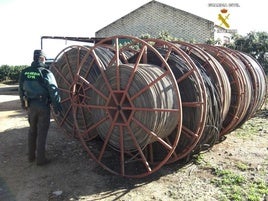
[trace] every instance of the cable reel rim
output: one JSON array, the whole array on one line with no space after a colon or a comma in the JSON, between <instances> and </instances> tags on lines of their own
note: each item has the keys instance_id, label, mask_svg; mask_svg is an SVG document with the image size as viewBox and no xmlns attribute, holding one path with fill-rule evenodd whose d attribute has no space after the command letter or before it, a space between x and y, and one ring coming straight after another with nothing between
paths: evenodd
<instances>
[{"instance_id":1,"label":"cable reel rim","mask_svg":"<svg viewBox=\"0 0 268 201\"><path fill-rule=\"evenodd\" d=\"M79 138L90 157L92 158L100 165L105 169L114 174L120 175L126 177L136 177L134 178L146 176L156 171L162 167L168 160L174 151L178 143L181 131L181 121L182 115L180 94L177 85L175 85L175 92L177 99L178 103L178 122L176 126L177 131L176 136L173 142L169 146L169 150L166 156L161 161L154 164L155 166L150 169L144 171L144 172L136 174L132 174L124 172L124 170L119 171L115 171L108 166L108 164L103 163L92 151L86 144L86 143L80 133ZM116 59L115 59L115 63L117 68L119 67L119 63L116 61L120 59L119 56L122 56L124 50L124 46L120 48L118 42L120 38L126 39L130 39L133 45L137 43L142 45L143 48L147 48L151 50L161 59L164 64L165 62L165 68L168 75L172 78L174 83L176 83L173 75L168 64L167 64L165 60L151 45L144 41L135 37L123 36L113 36L115 37L106 38L105 40L98 43L89 50L88 51L87 55L93 54L95 49L110 41L117 41L114 47L115 55ZM78 125L76 119L74 122L78 130L79 125ZM145 158L143 162L145 163L149 163L149 160ZM81 70L82 64L78 71L77 75L78 77ZM139 61L135 63L136 67L141 62ZM101 153L106 149L102 147ZM121 164L123 169L125 168L124 164ZM105 44L104 47L108 47ZM77 81L79 80L79 76L77 79ZM128 46L125 47L129 48Z\"/></svg>"}]
</instances>

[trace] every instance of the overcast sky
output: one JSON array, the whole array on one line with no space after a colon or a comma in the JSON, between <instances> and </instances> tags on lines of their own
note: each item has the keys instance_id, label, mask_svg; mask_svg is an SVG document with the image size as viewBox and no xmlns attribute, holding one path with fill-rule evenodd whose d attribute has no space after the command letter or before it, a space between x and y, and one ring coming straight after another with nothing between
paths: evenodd
<instances>
[{"instance_id":1,"label":"overcast sky","mask_svg":"<svg viewBox=\"0 0 268 201\"><path fill-rule=\"evenodd\" d=\"M45 35L54 36L94 37L95 32L141 6L151 1L149 0L0 0L0 65L29 65L32 60L33 49L40 49L41 45L40 38ZM160 2L191 13L212 21L219 26L218 14L220 14L221 7L217 7L216 4L223 4L227 5L229 15L228 20L231 29L236 29L238 33L244 35L252 31L263 31L268 32L268 10L268 0L253 0L255 1L244 0L157 0ZM70 44L63 41L53 42L53 51L52 48L52 41L44 40L44 49L49 57L55 57L58 52Z\"/></svg>"}]
</instances>

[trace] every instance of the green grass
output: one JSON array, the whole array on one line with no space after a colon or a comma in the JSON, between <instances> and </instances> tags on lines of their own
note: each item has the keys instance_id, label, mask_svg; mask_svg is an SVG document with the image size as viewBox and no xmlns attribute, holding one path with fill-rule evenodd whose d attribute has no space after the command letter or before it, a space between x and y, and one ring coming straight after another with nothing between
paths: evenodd
<instances>
[{"instance_id":1,"label":"green grass","mask_svg":"<svg viewBox=\"0 0 268 201\"><path fill-rule=\"evenodd\" d=\"M262 201L264 196L268 194L268 184L264 182L266 181L260 180L249 179L242 175L243 174L236 173L230 170L225 170L217 168L212 172L214 176L215 174L215 178L211 180L211 184L212 183L219 188L223 192L226 197L224 198L220 198L220 200L225 201L223 200L244 201Z\"/></svg>"},{"instance_id":2,"label":"green grass","mask_svg":"<svg viewBox=\"0 0 268 201\"><path fill-rule=\"evenodd\" d=\"M247 121L239 128L238 128L231 133L233 135L243 139L248 139L252 137L254 137L254 135L259 135L263 133L267 128L266 123L264 123L268 120L265 118L263 118L259 116L255 116L257 117L252 118ZM265 112L267 111L263 111L263 113ZM259 113L258 115L260 115Z\"/></svg>"},{"instance_id":3,"label":"green grass","mask_svg":"<svg viewBox=\"0 0 268 201\"><path fill-rule=\"evenodd\" d=\"M242 171L245 171L249 169L249 165L241 162L238 162L236 165L237 168Z\"/></svg>"},{"instance_id":4,"label":"green grass","mask_svg":"<svg viewBox=\"0 0 268 201\"><path fill-rule=\"evenodd\" d=\"M245 183L245 178L243 176L236 174L229 170L223 170L216 168L213 173L216 177L217 175L216 179L211 182L217 185L217 186L232 185L243 185L241 184Z\"/></svg>"},{"instance_id":5,"label":"green grass","mask_svg":"<svg viewBox=\"0 0 268 201\"><path fill-rule=\"evenodd\" d=\"M267 169L264 167L267 165L268 159L264 160L267 162L264 164L260 164L262 168L256 172L255 167L251 167L250 160L248 163L240 161L232 161L232 166L230 163L229 167L224 167L220 164L216 165L212 165L211 161L206 161L205 154L200 153L194 157L194 164L198 166L200 169L207 170L211 170L212 176L210 180L212 184L219 188L224 195L216 199L220 201L265 201L265 196L268 197L268 181L264 178L267 178ZM250 140L251 141L255 140L257 136L267 135L267 113L268 99L266 99L266 103L260 111L252 118L245 122L242 126L231 133L231 135L246 141Z\"/></svg>"},{"instance_id":6,"label":"green grass","mask_svg":"<svg viewBox=\"0 0 268 201\"><path fill-rule=\"evenodd\" d=\"M238 162L233 165L234 169L232 170L228 169L224 169L220 167L216 167L211 164L205 160L205 154L199 154L195 156L194 164L198 165L199 168L205 170L211 170L213 177L210 181L215 186L220 189L223 194L223 196L216 198L220 201L263 201L265 196L268 195L268 183L266 182L257 175L247 174L248 171L251 171L252 167L248 163ZM258 173L264 175L268 173L260 171Z\"/></svg>"}]
</instances>

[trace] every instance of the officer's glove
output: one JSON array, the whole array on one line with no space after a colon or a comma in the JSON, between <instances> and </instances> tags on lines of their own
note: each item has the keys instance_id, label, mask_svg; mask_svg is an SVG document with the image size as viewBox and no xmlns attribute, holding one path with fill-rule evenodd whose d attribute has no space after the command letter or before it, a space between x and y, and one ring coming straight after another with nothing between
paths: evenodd
<instances>
[{"instance_id":1,"label":"officer's glove","mask_svg":"<svg viewBox=\"0 0 268 201\"><path fill-rule=\"evenodd\" d=\"M59 105L58 104L57 109L61 114L63 110L61 105Z\"/></svg>"},{"instance_id":2,"label":"officer's glove","mask_svg":"<svg viewBox=\"0 0 268 201\"><path fill-rule=\"evenodd\" d=\"M27 110L27 108L24 103L24 102L21 103L21 107L23 110Z\"/></svg>"},{"instance_id":3,"label":"officer's glove","mask_svg":"<svg viewBox=\"0 0 268 201\"><path fill-rule=\"evenodd\" d=\"M57 107L53 107L53 109L55 116L59 116L62 111L62 108L59 104Z\"/></svg>"}]
</instances>

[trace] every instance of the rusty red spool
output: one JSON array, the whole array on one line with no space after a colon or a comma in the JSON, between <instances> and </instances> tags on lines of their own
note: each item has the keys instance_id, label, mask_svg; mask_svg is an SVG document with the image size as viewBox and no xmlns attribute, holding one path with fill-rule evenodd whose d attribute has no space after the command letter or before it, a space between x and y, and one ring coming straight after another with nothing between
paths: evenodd
<instances>
[{"instance_id":1,"label":"rusty red spool","mask_svg":"<svg viewBox=\"0 0 268 201\"><path fill-rule=\"evenodd\" d=\"M79 139L89 156L105 169L112 173L120 176L137 178L147 176L157 171L165 164L175 162L200 151L205 147L210 147L223 136L240 126L255 113L263 104L267 94L267 81L262 67L251 57L243 53L225 48L199 44L195 45L183 42L169 42L157 39L148 39L144 40L129 36L115 36L104 39L92 47L74 46L67 47L59 53L51 67L58 83L62 100L63 111L60 116L54 116L57 122L69 135Z\"/></svg>"}]
</instances>

